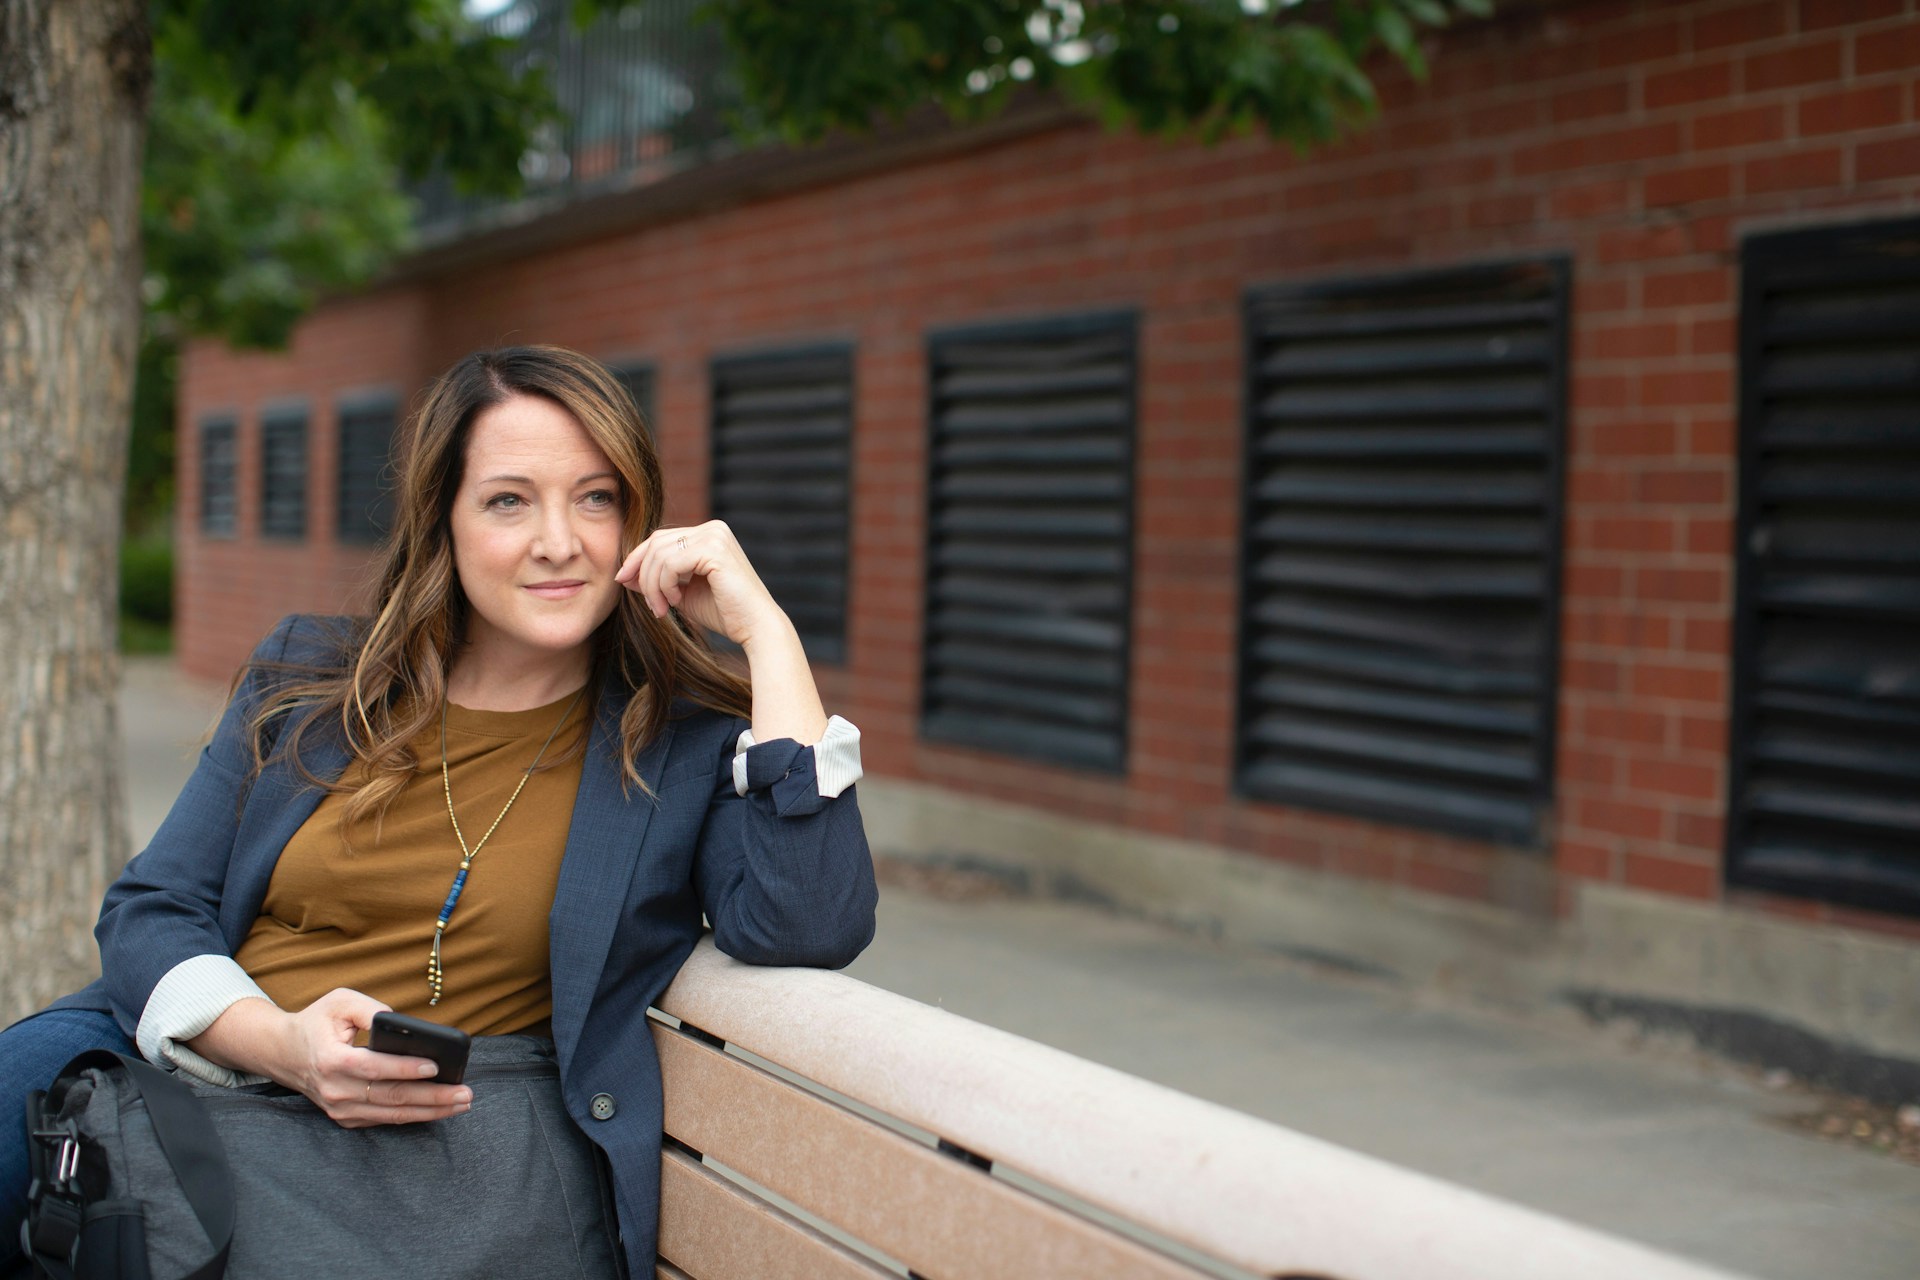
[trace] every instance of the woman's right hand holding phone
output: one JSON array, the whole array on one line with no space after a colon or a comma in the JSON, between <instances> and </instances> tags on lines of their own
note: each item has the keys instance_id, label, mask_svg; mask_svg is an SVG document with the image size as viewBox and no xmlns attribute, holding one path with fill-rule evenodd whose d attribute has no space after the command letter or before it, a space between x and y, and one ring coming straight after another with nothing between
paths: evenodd
<instances>
[{"instance_id":1,"label":"woman's right hand holding phone","mask_svg":"<svg viewBox=\"0 0 1920 1280\"><path fill-rule=\"evenodd\" d=\"M380 1053L353 1045L356 1036L370 1028L374 1014L388 1010L388 1005L360 992L343 988L334 990L297 1013L290 1013L263 999L251 998L234 1003L188 1046L205 1058L236 1070L263 1075L306 1096L334 1121L347 1129L438 1120L469 1111L472 1095L468 1086L431 1083L439 1065L426 1058Z\"/></svg>"}]
</instances>

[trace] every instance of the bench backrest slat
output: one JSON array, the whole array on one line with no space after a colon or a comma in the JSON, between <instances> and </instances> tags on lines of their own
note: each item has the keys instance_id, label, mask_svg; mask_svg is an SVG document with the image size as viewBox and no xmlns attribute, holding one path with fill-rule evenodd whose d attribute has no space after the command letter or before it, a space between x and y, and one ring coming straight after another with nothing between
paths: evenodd
<instances>
[{"instance_id":1,"label":"bench backrest slat","mask_svg":"<svg viewBox=\"0 0 1920 1280\"><path fill-rule=\"evenodd\" d=\"M709 938L699 944L658 1004L666 1013L856 1102L928 1132L1166 1239L1259 1275L1312 1274L1355 1280L1620 1280L1707 1280L1718 1272L1385 1163L1132 1077L828 971L745 966L716 952Z\"/></svg>"},{"instance_id":2,"label":"bench backrest slat","mask_svg":"<svg viewBox=\"0 0 1920 1280\"><path fill-rule=\"evenodd\" d=\"M684 1152L669 1148L663 1152L658 1251L661 1259L694 1280L731 1280L753 1276L757 1280L894 1280L898 1278L706 1167Z\"/></svg>"},{"instance_id":3,"label":"bench backrest slat","mask_svg":"<svg viewBox=\"0 0 1920 1280\"><path fill-rule=\"evenodd\" d=\"M977 1280L1029 1280L1034 1276L1096 1275L1114 1280L1195 1280L1203 1274L989 1175L986 1171L911 1139L658 1022L653 1029L665 1087L667 1133L923 1275L966 1275Z\"/></svg>"}]
</instances>

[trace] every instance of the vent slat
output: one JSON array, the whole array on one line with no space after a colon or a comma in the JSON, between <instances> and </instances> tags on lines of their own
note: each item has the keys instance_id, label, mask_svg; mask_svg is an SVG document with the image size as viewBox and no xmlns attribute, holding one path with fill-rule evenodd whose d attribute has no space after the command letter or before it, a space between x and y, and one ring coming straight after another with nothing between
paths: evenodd
<instances>
[{"instance_id":1,"label":"vent slat","mask_svg":"<svg viewBox=\"0 0 1920 1280\"><path fill-rule=\"evenodd\" d=\"M1334 712L1397 721L1523 737L1529 736L1535 722L1531 709L1523 706L1506 707L1477 700L1401 693L1316 680L1264 677L1255 682L1254 693L1266 705Z\"/></svg>"},{"instance_id":2,"label":"vent slat","mask_svg":"<svg viewBox=\"0 0 1920 1280\"><path fill-rule=\"evenodd\" d=\"M1892 290L1864 289L1792 292L1773 299L1763 324L1762 341L1785 346L1824 344L1859 339L1920 338L1920 296L1896 286Z\"/></svg>"},{"instance_id":3,"label":"vent slat","mask_svg":"<svg viewBox=\"0 0 1920 1280\"><path fill-rule=\"evenodd\" d=\"M1920 415L1915 414L1911 401L1897 398L1882 400L1774 404L1764 410L1758 439L1762 448L1771 450L1808 449L1817 451L1894 448L1905 449L1920 448Z\"/></svg>"},{"instance_id":4,"label":"vent slat","mask_svg":"<svg viewBox=\"0 0 1920 1280\"><path fill-rule=\"evenodd\" d=\"M1920 916L1920 705L1920 411L1920 219L1751 237L1743 247L1740 423L1749 446L1741 454L1740 558L1735 597L1734 693L1726 863L1732 883Z\"/></svg>"},{"instance_id":5,"label":"vent slat","mask_svg":"<svg viewBox=\"0 0 1920 1280\"><path fill-rule=\"evenodd\" d=\"M1130 620L1134 341L1131 318L1094 318L933 337L927 350L932 399L922 729L927 738L1080 767L1119 771L1125 761L1127 652Z\"/></svg>"},{"instance_id":6,"label":"vent slat","mask_svg":"<svg viewBox=\"0 0 1920 1280\"><path fill-rule=\"evenodd\" d=\"M1279 294L1268 295L1272 303L1251 319L1256 336L1272 341L1315 340L1331 335L1417 334L1451 330L1508 329L1558 323L1557 304L1552 300L1475 304L1437 300L1424 305L1413 299L1405 306L1389 302L1371 302L1358 296L1348 303L1336 298L1322 303L1303 293L1295 305Z\"/></svg>"},{"instance_id":7,"label":"vent slat","mask_svg":"<svg viewBox=\"0 0 1920 1280\"><path fill-rule=\"evenodd\" d=\"M1377 548L1431 554L1483 552L1494 555L1538 555L1545 547L1546 534L1540 521L1522 518L1488 519L1459 518L1443 520L1397 518L1393 520L1332 514L1288 514L1271 515L1259 520L1254 530L1255 541L1330 548Z\"/></svg>"},{"instance_id":8,"label":"vent slat","mask_svg":"<svg viewBox=\"0 0 1920 1280\"><path fill-rule=\"evenodd\" d=\"M1920 351L1905 345L1899 348L1857 349L1775 350L1761 378L1761 392L1767 396L1844 397L1899 391L1920 391Z\"/></svg>"},{"instance_id":9,"label":"vent slat","mask_svg":"<svg viewBox=\"0 0 1920 1280\"><path fill-rule=\"evenodd\" d=\"M1457 662L1436 661L1432 656L1358 649L1351 645L1338 645L1269 637L1256 641L1252 653L1263 665L1302 668L1323 677L1353 677L1381 684L1479 697L1535 696L1542 690L1538 670L1467 666Z\"/></svg>"},{"instance_id":10,"label":"vent slat","mask_svg":"<svg viewBox=\"0 0 1920 1280\"><path fill-rule=\"evenodd\" d=\"M1781 570L1759 590L1759 605L1766 610L1817 610L1905 618L1920 618L1920 579L1887 575L1850 574L1845 572L1797 573Z\"/></svg>"},{"instance_id":11,"label":"vent slat","mask_svg":"<svg viewBox=\"0 0 1920 1280\"><path fill-rule=\"evenodd\" d=\"M1550 408L1545 379L1537 377L1504 381L1415 381L1404 383L1381 377L1361 385L1333 386L1320 384L1286 385L1262 395L1258 402L1260 417L1271 422L1323 422L1353 420L1400 420L1423 417L1445 419L1546 414Z\"/></svg>"},{"instance_id":12,"label":"vent slat","mask_svg":"<svg viewBox=\"0 0 1920 1280\"><path fill-rule=\"evenodd\" d=\"M1243 568L1238 784L1250 796L1520 844L1539 846L1550 792L1565 365L1566 266L1557 260L1262 291L1249 297L1249 428L1245 470L1248 549Z\"/></svg>"},{"instance_id":13,"label":"vent slat","mask_svg":"<svg viewBox=\"0 0 1920 1280\"><path fill-rule=\"evenodd\" d=\"M787 449L828 444L843 454L847 435L845 414L822 417L783 417L774 422L759 424L745 418L731 423L725 440L716 444L731 458L750 464L762 448Z\"/></svg>"},{"instance_id":14,"label":"vent slat","mask_svg":"<svg viewBox=\"0 0 1920 1280\"><path fill-rule=\"evenodd\" d=\"M1407 508L1450 508L1480 510L1536 509L1546 504L1549 494L1547 479L1509 474L1483 475L1426 471L1383 471L1370 475L1362 472L1299 468L1278 472L1259 482L1255 496L1263 502L1291 506Z\"/></svg>"},{"instance_id":15,"label":"vent slat","mask_svg":"<svg viewBox=\"0 0 1920 1280\"><path fill-rule=\"evenodd\" d=\"M1364 602L1349 602L1299 595L1277 594L1258 599L1253 610L1255 623L1311 633L1324 638L1372 640L1390 644L1418 644L1449 660L1471 662L1483 659L1537 659L1539 642L1538 611L1521 611L1518 619L1495 618L1482 609L1444 611L1432 609L1410 610Z\"/></svg>"},{"instance_id":16,"label":"vent slat","mask_svg":"<svg viewBox=\"0 0 1920 1280\"><path fill-rule=\"evenodd\" d=\"M936 551L935 567L943 569L991 569L1013 574L1116 576L1126 570L1126 557L1123 550L1109 546L1049 546L1041 544L1003 544L982 542L949 544Z\"/></svg>"},{"instance_id":17,"label":"vent slat","mask_svg":"<svg viewBox=\"0 0 1920 1280\"><path fill-rule=\"evenodd\" d=\"M1765 687L1755 699L1759 711L1786 716L1803 716L1844 726L1861 735L1864 740L1877 729L1895 729L1905 732L1920 733L1920 705L1906 705L1863 697L1835 696Z\"/></svg>"},{"instance_id":18,"label":"vent slat","mask_svg":"<svg viewBox=\"0 0 1920 1280\"><path fill-rule=\"evenodd\" d=\"M785 482L756 478L720 480L712 486L713 507L717 518L729 519L729 513L743 509L777 509L797 507L837 511L846 510L848 486L844 477Z\"/></svg>"},{"instance_id":19,"label":"vent slat","mask_svg":"<svg viewBox=\"0 0 1920 1280\"><path fill-rule=\"evenodd\" d=\"M1476 750L1447 740L1395 731L1386 732L1331 725L1297 718L1289 720L1268 717L1256 722L1251 736L1264 745L1312 755L1335 756L1392 768L1408 767L1424 772L1436 772L1496 783L1524 783L1529 779L1532 765L1525 751Z\"/></svg>"},{"instance_id":20,"label":"vent slat","mask_svg":"<svg viewBox=\"0 0 1920 1280\"><path fill-rule=\"evenodd\" d=\"M843 447L780 447L769 445L750 450L739 450L730 439L726 465L730 476L753 480L801 475L815 478L826 476L844 482L848 464L847 450Z\"/></svg>"},{"instance_id":21,"label":"vent slat","mask_svg":"<svg viewBox=\"0 0 1920 1280\"><path fill-rule=\"evenodd\" d=\"M1443 373L1453 376L1506 370L1527 365L1547 365L1552 349L1544 327L1464 336L1443 331L1430 335L1405 335L1396 340L1364 342L1308 339L1280 345L1259 364L1262 377L1310 379L1401 377L1413 374Z\"/></svg>"},{"instance_id":22,"label":"vent slat","mask_svg":"<svg viewBox=\"0 0 1920 1280\"><path fill-rule=\"evenodd\" d=\"M930 683L930 695L935 704L965 706L1035 716L1058 724L1116 731L1118 710L1113 698L1099 694L1078 696L1029 684L1018 684L1002 679L956 675L935 675Z\"/></svg>"},{"instance_id":23,"label":"vent slat","mask_svg":"<svg viewBox=\"0 0 1920 1280\"><path fill-rule=\"evenodd\" d=\"M935 383L935 393L942 398L978 402L1010 400L1025 404L1031 401L1084 395L1089 392L1114 392L1126 389L1130 373L1123 365L1112 364L1081 368L1039 367L1028 370L956 373L939 377Z\"/></svg>"},{"instance_id":24,"label":"vent slat","mask_svg":"<svg viewBox=\"0 0 1920 1280\"><path fill-rule=\"evenodd\" d=\"M1131 408L1104 396L1094 400L1073 400L990 407L961 402L945 410L941 417L942 435L952 437L973 434L1006 433L1027 436L1039 433L1125 430L1130 428Z\"/></svg>"},{"instance_id":25,"label":"vent slat","mask_svg":"<svg viewBox=\"0 0 1920 1280\"><path fill-rule=\"evenodd\" d=\"M1855 738L1839 734L1812 731L1790 727L1771 727L1756 739L1751 748L1754 758L1792 767L1811 774L1870 775L1901 782L1915 794L1920 794L1920 750L1906 742Z\"/></svg>"},{"instance_id":26,"label":"vent slat","mask_svg":"<svg viewBox=\"0 0 1920 1280\"><path fill-rule=\"evenodd\" d=\"M1288 553L1264 558L1253 569L1254 580L1263 584L1411 600L1538 599L1544 592L1546 576L1544 565L1517 563L1448 563L1423 560Z\"/></svg>"},{"instance_id":27,"label":"vent slat","mask_svg":"<svg viewBox=\"0 0 1920 1280\"><path fill-rule=\"evenodd\" d=\"M1247 783L1258 794L1311 808L1329 809L1520 844L1538 843L1537 807L1525 796L1502 797L1489 789L1464 786L1457 780L1418 782L1372 770L1343 770L1299 764L1280 758L1263 760L1249 767Z\"/></svg>"},{"instance_id":28,"label":"vent slat","mask_svg":"<svg viewBox=\"0 0 1920 1280\"><path fill-rule=\"evenodd\" d=\"M1404 460L1450 459L1469 454L1505 457L1533 456L1548 453L1550 446L1545 431L1537 426L1491 426L1478 428L1397 428L1285 429L1268 432L1260 438L1259 453L1264 458L1380 458Z\"/></svg>"},{"instance_id":29,"label":"vent slat","mask_svg":"<svg viewBox=\"0 0 1920 1280\"><path fill-rule=\"evenodd\" d=\"M1055 510L1030 506L1013 508L982 504L962 508L938 509L932 517L933 528L945 538L974 533L989 536L1032 536L1038 538L1054 538L1122 540L1129 523L1125 512L1097 509Z\"/></svg>"},{"instance_id":30,"label":"vent slat","mask_svg":"<svg viewBox=\"0 0 1920 1280\"><path fill-rule=\"evenodd\" d=\"M999 715L972 709L956 710L930 703L921 720L923 733L929 739L980 749L998 755L1016 753L1053 762L1106 771L1119 771L1124 759L1115 744L1115 733L1103 730L1076 730L1057 723L1012 715Z\"/></svg>"},{"instance_id":31,"label":"vent slat","mask_svg":"<svg viewBox=\"0 0 1920 1280\"><path fill-rule=\"evenodd\" d=\"M1125 675L1117 661L1077 652L1070 655L1056 656L1031 649L1011 650L1004 646L951 641L934 646L929 656L928 669L930 675L963 671L1044 685L1069 685L1108 689L1119 689Z\"/></svg>"},{"instance_id":32,"label":"vent slat","mask_svg":"<svg viewBox=\"0 0 1920 1280\"><path fill-rule=\"evenodd\" d=\"M1096 652L1117 653L1122 650L1126 636L1124 626L1095 620L1058 617L1011 616L960 609L946 609L933 612L929 619L930 634L987 638L1083 649Z\"/></svg>"},{"instance_id":33,"label":"vent slat","mask_svg":"<svg viewBox=\"0 0 1920 1280\"><path fill-rule=\"evenodd\" d=\"M853 353L847 346L718 358L711 364L710 501L713 516L726 521L776 600L792 620L810 658L835 663L845 658L853 411Z\"/></svg>"},{"instance_id":34,"label":"vent slat","mask_svg":"<svg viewBox=\"0 0 1920 1280\"><path fill-rule=\"evenodd\" d=\"M1768 816L1818 822L1906 840L1920 839L1920 801L1879 793L1868 793L1838 786L1823 786L1807 780L1755 784L1745 798L1750 809Z\"/></svg>"}]
</instances>

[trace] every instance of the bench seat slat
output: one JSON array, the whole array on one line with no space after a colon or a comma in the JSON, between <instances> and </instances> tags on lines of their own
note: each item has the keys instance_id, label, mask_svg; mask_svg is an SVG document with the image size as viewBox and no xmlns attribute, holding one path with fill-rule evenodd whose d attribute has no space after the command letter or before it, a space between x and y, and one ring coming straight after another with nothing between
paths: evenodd
<instances>
[{"instance_id":1,"label":"bench seat slat","mask_svg":"<svg viewBox=\"0 0 1920 1280\"><path fill-rule=\"evenodd\" d=\"M653 1029L664 1081L667 1133L928 1277L964 1276L985 1280L1027 1280L1034 1276L1096 1275L1117 1280L1194 1280L1204 1274L899 1134L657 1022Z\"/></svg>"},{"instance_id":2,"label":"bench seat slat","mask_svg":"<svg viewBox=\"0 0 1920 1280\"><path fill-rule=\"evenodd\" d=\"M659 1274L702 1280L898 1280L889 1273L736 1185L685 1153L670 1148L663 1152L658 1250L663 1263Z\"/></svg>"}]
</instances>

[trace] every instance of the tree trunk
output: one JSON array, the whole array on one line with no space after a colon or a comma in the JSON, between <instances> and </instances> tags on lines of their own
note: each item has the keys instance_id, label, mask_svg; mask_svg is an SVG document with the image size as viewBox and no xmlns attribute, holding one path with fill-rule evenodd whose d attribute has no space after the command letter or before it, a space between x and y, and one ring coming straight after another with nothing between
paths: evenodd
<instances>
[{"instance_id":1,"label":"tree trunk","mask_svg":"<svg viewBox=\"0 0 1920 1280\"><path fill-rule=\"evenodd\" d=\"M106 879L128 854L117 713L117 565L127 436L140 316L139 196L152 55L145 0L0 0L0 1025L87 981L98 967L90 929Z\"/></svg>"}]
</instances>

